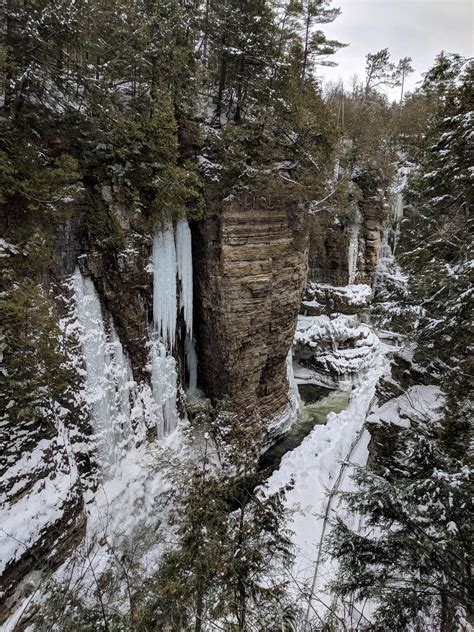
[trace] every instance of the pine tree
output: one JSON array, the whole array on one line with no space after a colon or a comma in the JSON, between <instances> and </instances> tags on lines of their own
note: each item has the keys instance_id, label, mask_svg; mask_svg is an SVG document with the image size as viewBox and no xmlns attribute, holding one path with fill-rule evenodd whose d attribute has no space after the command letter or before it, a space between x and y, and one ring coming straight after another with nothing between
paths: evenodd
<instances>
[{"instance_id":1,"label":"pine tree","mask_svg":"<svg viewBox=\"0 0 474 632\"><path fill-rule=\"evenodd\" d=\"M473 516L470 501L472 493L472 478L468 467L446 455L439 437L439 425L431 419L411 419L411 428L401 431L389 467L374 471L359 469L356 477L357 491L341 495L351 512L362 517L361 526L356 532L339 519L331 536L331 554L340 561L340 571L332 589L344 599L354 598L362 604L369 600L375 605L370 630L401 632L411 629L427 632L453 632L466 629L465 623L473 614L471 569Z\"/></svg>"},{"instance_id":2,"label":"pine tree","mask_svg":"<svg viewBox=\"0 0 474 632\"><path fill-rule=\"evenodd\" d=\"M425 370L425 377L438 385L445 395L445 402L436 416L412 415L409 428L400 430L391 458L371 470L358 469L356 491L342 495L349 508L361 517L360 528L354 531L339 519L332 538L332 553L341 563L340 575L334 586L336 593L345 599L370 600L374 606L374 617L367 629L403 631L409 629L449 632L468 629L473 616L471 558L473 516L469 499L472 495L471 455L468 448L472 436L470 388L472 370L470 324L472 309L471 267L472 255L472 190L469 184L471 106L472 102L472 64L462 64L456 55L449 65L443 54L426 77L423 92L432 104L417 169L409 185L407 217L403 231L403 252L401 263L409 273L408 297L416 315L413 326L416 344L415 359Z\"/></svg>"},{"instance_id":3,"label":"pine tree","mask_svg":"<svg viewBox=\"0 0 474 632\"><path fill-rule=\"evenodd\" d=\"M427 76L428 89L433 90L433 76L441 76L441 82L436 89L438 96L438 111L434 114L427 130L425 150L420 160L420 165L411 182L408 199L410 203L405 231L404 250L401 262L411 274L409 288L411 299L420 306L421 312L417 323L418 359L437 377L448 396L447 405L450 422L444 429L448 443L456 444L459 457L463 454L469 441L469 396L472 372L472 355L471 342L473 230L474 226L470 212L473 202L473 195L470 183L470 169L472 150L470 135L472 120L473 70L472 64L457 74L451 72L452 79L446 83L446 61L443 55L437 65ZM459 69L459 60L455 59L452 64ZM453 420L457 416L459 425Z\"/></svg>"},{"instance_id":4,"label":"pine tree","mask_svg":"<svg viewBox=\"0 0 474 632\"><path fill-rule=\"evenodd\" d=\"M288 615L294 608L286 597L286 565L292 560L290 538L285 528L284 489L272 494L263 494L263 488L257 486L263 477L256 470L258 460L259 428L242 420L237 425L230 415L222 412L214 420L200 420L200 431L206 431L204 449L199 459L186 465L180 464L174 472L178 479L174 513L177 541L164 555L156 579L156 600L147 606L147 625L157 625L164 629L193 629L198 632L212 622L220 621L229 630L245 630L272 624Z\"/></svg>"}]
</instances>

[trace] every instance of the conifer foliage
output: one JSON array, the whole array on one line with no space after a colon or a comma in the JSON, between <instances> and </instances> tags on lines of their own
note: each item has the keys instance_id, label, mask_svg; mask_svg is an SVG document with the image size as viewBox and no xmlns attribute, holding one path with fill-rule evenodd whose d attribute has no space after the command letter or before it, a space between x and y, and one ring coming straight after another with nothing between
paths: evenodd
<instances>
[{"instance_id":1,"label":"conifer foliage","mask_svg":"<svg viewBox=\"0 0 474 632\"><path fill-rule=\"evenodd\" d=\"M341 495L349 508L360 517L360 528L352 529L342 520L337 521L331 544L332 553L340 562L340 573L333 589L345 599L354 598L361 603L369 602L375 615L367 630L411 630L451 632L468 629L473 615L471 564L473 527L471 451L472 433L472 337L471 333L472 297L472 188L469 181L472 152L472 65L455 57L440 55L435 66L426 76L420 97L430 103L425 137L417 167L409 182L407 217L402 232L403 251L400 261L409 275L407 292L417 318L412 321L416 344L415 359L424 370L425 380L433 380L446 396L437 414L421 409L414 400L408 428L399 429L392 456L389 460L370 469L357 469L357 491Z\"/></svg>"}]
</instances>

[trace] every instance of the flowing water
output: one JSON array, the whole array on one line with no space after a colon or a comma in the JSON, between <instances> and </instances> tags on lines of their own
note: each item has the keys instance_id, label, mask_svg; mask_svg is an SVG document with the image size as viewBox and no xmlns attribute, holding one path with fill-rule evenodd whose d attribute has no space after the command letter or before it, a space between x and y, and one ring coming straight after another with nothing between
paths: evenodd
<instances>
[{"instance_id":1,"label":"flowing water","mask_svg":"<svg viewBox=\"0 0 474 632\"><path fill-rule=\"evenodd\" d=\"M278 468L284 455L299 446L316 425L324 424L329 413L333 412L338 413L348 406L349 398L349 393L345 391L331 390L318 387L312 391L304 388L308 385L300 385L300 395L302 399L301 406L297 422L293 425L289 432L283 436L267 451L260 457L259 469L268 471L268 476Z\"/></svg>"}]
</instances>

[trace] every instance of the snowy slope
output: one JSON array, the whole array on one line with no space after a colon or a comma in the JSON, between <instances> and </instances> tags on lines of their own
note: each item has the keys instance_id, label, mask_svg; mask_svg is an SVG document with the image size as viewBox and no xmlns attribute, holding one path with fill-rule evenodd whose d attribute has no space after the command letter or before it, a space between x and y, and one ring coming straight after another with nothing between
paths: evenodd
<instances>
[{"instance_id":1,"label":"snowy slope","mask_svg":"<svg viewBox=\"0 0 474 632\"><path fill-rule=\"evenodd\" d=\"M350 485L350 467L344 469L341 476L341 462L349 457L350 462L362 464L366 462L369 433L362 428L374 398L376 385L380 377L388 371L389 364L382 345L377 345L377 351L371 354L372 366L363 372L359 385L353 389L348 408L338 414L329 414L326 425L316 426L300 446L285 456L279 468L269 479L269 491L275 491L293 479L294 487L287 495L286 504L291 516L289 527L294 532L293 541L296 547L296 558L293 571L295 597L301 599L301 592L313 586L316 565L319 555L321 537L324 529L323 545L329 529L329 522L324 520L328 505L328 495L335 485L342 490ZM325 599L321 591L334 571L330 563L320 559L313 594L312 607L323 616L327 611ZM337 507L336 502L332 501L328 515L331 520ZM375 336L371 332L371 340L375 346Z\"/></svg>"}]
</instances>

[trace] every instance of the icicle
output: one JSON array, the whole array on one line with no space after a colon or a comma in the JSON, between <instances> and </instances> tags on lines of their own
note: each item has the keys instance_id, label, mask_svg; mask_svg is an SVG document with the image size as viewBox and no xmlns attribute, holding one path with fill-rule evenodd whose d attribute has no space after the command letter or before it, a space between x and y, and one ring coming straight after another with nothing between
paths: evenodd
<instances>
[{"instance_id":1,"label":"icicle","mask_svg":"<svg viewBox=\"0 0 474 632\"><path fill-rule=\"evenodd\" d=\"M193 278L192 255L191 234L187 220L181 220L177 223L176 232L176 250L178 275L181 282L181 289L180 304L184 311L184 317L187 331L192 338L193 330Z\"/></svg>"},{"instance_id":2,"label":"icicle","mask_svg":"<svg viewBox=\"0 0 474 632\"><path fill-rule=\"evenodd\" d=\"M155 339L151 343L151 380L153 396L157 406L158 419L157 422L157 435L159 439L171 433L176 428L178 415L176 406L177 386L177 379L176 362L173 356L169 355L165 345L161 340Z\"/></svg>"},{"instance_id":3,"label":"icicle","mask_svg":"<svg viewBox=\"0 0 474 632\"><path fill-rule=\"evenodd\" d=\"M299 390L297 384L294 374L293 365L293 353L291 347L288 353L286 361L287 371L287 377L289 388L289 397L290 401L295 409L298 410L301 406L301 399L299 394Z\"/></svg>"},{"instance_id":4,"label":"icicle","mask_svg":"<svg viewBox=\"0 0 474 632\"><path fill-rule=\"evenodd\" d=\"M395 202L392 207L392 218L394 227L393 229L391 254L395 255L395 253L398 242L400 231L400 225L403 218L404 207L403 198L403 191L398 191L395 198Z\"/></svg>"},{"instance_id":5,"label":"icicle","mask_svg":"<svg viewBox=\"0 0 474 632\"><path fill-rule=\"evenodd\" d=\"M153 304L153 316L155 333L151 343L151 382L153 395L157 408L157 435L160 439L169 434L176 428L177 422L176 400L177 396L177 379L176 362L171 353L175 342L177 315L177 258L173 228L169 223L163 231L157 234L154 239L153 252L154 285Z\"/></svg>"},{"instance_id":6,"label":"icicle","mask_svg":"<svg viewBox=\"0 0 474 632\"><path fill-rule=\"evenodd\" d=\"M105 478L112 476L114 466L118 464L125 454L132 440L132 430L130 420L130 387L134 380L130 364L123 352L122 346L114 330L107 335L102 315L100 302L92 280L83 276L77 267L73 278L76 317L80 328L80 340L86 369L85 378L86 399L91 407L91 420L97 441L100 460Z\"/></svg>"},{"instance_id":7,"label":"icicle","mask_svg":"<svg viewBox=\"0 0 474 632\"><path fill-rule=\"evenodd\" d=\"M189 380L189 390L197 390L197 357L193 337L193 278L191 234L187 220L181 220L177 223L175 236L171 224L155 236L153 248L154 288L153 308L155 337L152 341L151 352L152 390L158 410L158 420L157 431L159 439L174 431L177 424L176 400L177 396L177 377L176 362L171 353L175 342L177 317L177 276L180 281L180 307L183 311L186 330L185 345L185 357Z\"/></svg>"},{"instance_id":8,"label":"icicle","mask_svg":"<svg viewBox=\"0 0 474 632\"><path fill-rule=\"evenodd\" d=\"M359 226L358 224L354 224L349 230L348 262L348 284L350 285L354 283L357 272L358 248Z\"/></svg>"},{"instance_id":9,"label":"icicle","mask_svg":"<svg viewBox=\"0 0 474 632\"><path fill-rule=\"evenodd\" d=\"M172 349L175 341L177 310L177 299L176 276L177 271L175 243L172 226L168 225L165 229L154 237L153 253L154 286L153 305L154 329L161 335L168 347Z\"/></svg>"},{"instance_id":10,"label":"icicle","mask_svg":"<svg viewBox=\"0 0 474 632\"><path fill-rule=\"evenodd\" d=\"M187 365L189 383L188 388L189 392L194 393L197 388L197 374L198 360L194 340L187 335L185 343L186 367Z\"/></svg>"},{"instance_id":11,"label":"icicle","mask_svg":"<svg viewBox=\"0 0 474 632\"><path fill-rule=\"evenodd\" d=\"M191 233L187 220L181 220L177 223L176 234L176 241L177 263L178 275L181 282L181 288L180 305L183 309L185 323L187 333L185 343L185 351L186 363L189 379L188 390L193 393L197 387L197 355L195 345L193 338L193 278L192 255Z\"/></svg>"}]
</instances>

